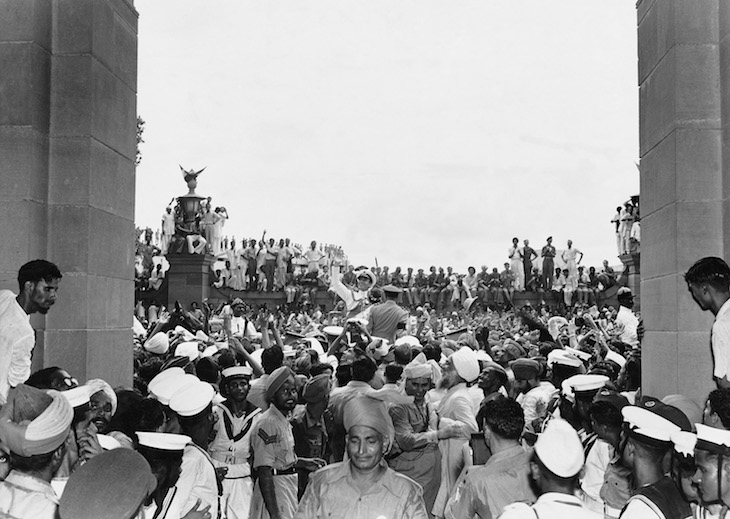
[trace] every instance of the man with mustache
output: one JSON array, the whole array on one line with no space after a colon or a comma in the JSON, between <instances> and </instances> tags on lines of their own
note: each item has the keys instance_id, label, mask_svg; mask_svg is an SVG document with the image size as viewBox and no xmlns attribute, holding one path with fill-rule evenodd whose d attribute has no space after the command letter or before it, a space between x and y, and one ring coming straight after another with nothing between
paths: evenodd
<instances>
[{"instance_id":1,"label":"man with mustache","mask_svg":"<svg viewBox=\"0 0 730 519\"><path fill-rule=\"evenodd\" d=\"M31 356L35 343L35 334L28 317L34 313L46 314L55 302L60 280L62 276L57 266L45 260L38 259L29 262L22 266L18 273L19 294L16 296L11 290L0 290L0 405L5 403L9 388L26 381L30 375Z\"/></svg>"}]
</instances>

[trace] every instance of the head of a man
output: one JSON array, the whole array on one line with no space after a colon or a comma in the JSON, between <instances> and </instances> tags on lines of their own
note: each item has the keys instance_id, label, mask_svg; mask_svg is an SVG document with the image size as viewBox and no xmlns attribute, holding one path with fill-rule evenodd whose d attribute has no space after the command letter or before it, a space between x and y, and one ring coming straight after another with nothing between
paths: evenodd
<instances>
[{"instance_id":1,"label":"head of a man","mask_svg":"<svg viewBox=\"0 0 730 519\"><path fill-rule=\"evenodd\" d=\"M524 412L520 404L514 400L504 397L499 398L486 402L480 411L480 415L483 417L484 437L487 446L491 446L495 438L503 440L511 440L517 442L520 438L525 427Z\"/></svg>"},{"instance_id":2,"label":"head of a man","mask_svg":"<svg viewBox=\"0 0 730 519\"><path fill-rule=\"evenodd\" d=\"M18 273L19 290L18 301L27 314L37 313L46 314L56 300L60 281L63 276L56 265L45 260L38 259L28 262L21 267Z\"/></svg>"},{"instance_id":3,"label":"head of a man","mask_svg":"<svg viewBox=\"0 0 730 519\"><path fill-rule=\"evenodd\" d=\"M702 310L708 310L712 308L713 300L719 296L725 299L730 295L730 268L722 258L714 257L706 257L697 261L684 275L689 290L694 300Z\"/></svg>"},{"instance_id":4,"label":"head of a man","mask_svg":"<svg viewBox=\"0 0 730 519\"><path fill-rule=\"evenodd\" d=\"M269 402L279 410L284 415L293 410L297 403L297 387L294 375L290 368L284 366L279 368L272 373L267 381L266 390L266 395Z\"/></svg>"},{"instance_id":5,"label":"head of a man","mask_svg":"<svg viewBox=\"0 0 730 519\"><path fill-rule=\"evenodd\" d=\"M464 382L464 380L457 371L451 358L448 358L444 363L442 367L442 377L440 383L441 387L448 389L455 386L460 383Z\"/></svg>"},{"instance_id":6,"label":"head of a man","mask_svg":"<svg viewBox=\"0 0 730 519\"><path fill-rule=\"evenodd\" d=\"M359 396L348 401L344 409L343 418L344 427L347 432L346 441L348 454L353 472L360 474L368 474L377 469L392 443L394 431L392 422L384 402L368 396Z\"/></svg>"},{"instance_id":7,"label":"head of a man","mask_svg":"<svg viewBox=\"0 0 730 519\"><path fill-rule=\"evenodd\" d=\"M239 404L243 403L246 401L250 388L250 374L237 374L232 376L223 378L220 387L220 392L222 396Z\"/></svg>"},{"instance_id":8,"label":"head of a man","mask_svg":"<svg viewBox=\"0 0 730 519\"><path fill-rule=\"evenodd\" d=\"M706 402L703 414L703 424L720 429L730 430L730 388L720 388L710 392Z\"/></svg>"},{"instance_id":9,"label":"head of a man","mask_svg":"<svg viewBox=\"0 0 730 519\"><path fill-rule=\"evenodd\" d=\"M99 390L90 395L89 402L89 408L87 412L87 419L95 425L99 433L106 433L115 410L116 403L111 397L108 391L103 390Z\"/></svg>"},{"instance_id":10,"label":"head of a man","mask_svg":"<svg viewBox=\"0 0 730 519\"><path fill-rule=\"evenodd\" d=\"M479 376L478 382L478 386L484 393L488 395L496 392L507 383L507 373L499 364L493 363L487 363L488 365L483 368Z\"/></svg>"}]
</instances>

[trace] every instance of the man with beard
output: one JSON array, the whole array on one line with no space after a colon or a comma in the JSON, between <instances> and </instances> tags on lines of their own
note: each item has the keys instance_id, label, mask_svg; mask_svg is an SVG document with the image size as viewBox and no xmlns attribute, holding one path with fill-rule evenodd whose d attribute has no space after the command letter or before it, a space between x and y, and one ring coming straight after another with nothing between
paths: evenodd
<instances>
[{"instance_id":1,"label":"man with beard","mask_svg":"<svg viewBox=\"0 0 730 519\"><path fill-rule=\"evenodd\" d=\"M222 481L223 495L227 498L225 514L230 519L247 519L253 492L253 485L249 461L251 454L250 446L252 429L258 421L262 413L260 409L247 400L253 370L246 366L235 366L223 370L220 391L225 401L212 408L216 418L215 427L215 436L208 449L215 466L224 477Z\"/></svg>"},{"instance_id":2,"label":"man with beard","mask_svg":"<svg viewBox=\"0 0 730 519\"><path fill-rule=\"evenodd\" d=\"M393 442L393 426L385 403L369 396L360 396L349 401L345 408L344 420L347 433L347 443L348 461L333 464L313 474L296 514L296 519L309 519L315 517L329 517L335 519L365 519L385 517L404 519L427 519L420 486L409 478L389 468L383 459Z\"/></svg>"},{"instance_id":3,"label":"man with beard","mask_svg":"<svg viewBox=\"0 0 730 519\"><path fill-rule=\"evenodd\" d=\"M411 478L423 487L423 497L427 510L432 510L440 484L441 456L437 441L459 436L461 429L459 425L453 424L441 429L437 429L437 417L434 409L424 397L431 387L433 374L430 364L413 361L404 367L405 389L406 394L413 397L413 402L393 405L389 410L395 430L395 442L387 465L394 470Z\"/></svg>"},{"instance_id":4,"label":"man with beard","mask_svg":"<svg viewBox=\"0 0 730 519\"><path fill-rule=\"evenodd\" d=\"M432 512L434 516L443 517L445 506L459 475L465 464L464 451L471 434L477 432L477 426L471 398L466 384L476 380L480 372L478 359L475 351L468 347L463 347L448 357L444 365L442 373L441 387L447 390L439 405L439 429L455 425L461 430L458 436L447 439L441 440L440 447L442 454L441 484L438 493Z\"/></svg>"},{"instance_id":5,"label":"man with beard","mask_svg":"<svg viewBox=\"0 0 730 519\"><path fill-rule=\"evenodd\" d=\"M287 417L296 406L297 388L293 372L285 365L274 371L266 381L266 397L270 404L253 430L251 444L254 455L254 469L258 477L254 490L250 515L250 519L292 519L296 510L298 485L297 468L304 468L310 471L317 470L325 465L325 461L317 458L297 458L294 449L294 439L291 426Z\"/></svg>"},{"instance_id":6,"label":"man with beard","mask_svg":"<svg viewBox=\"0 0 730 519\"><path fill-rule=\"evenodd\" d=\"M117 398L116 394L109 384L101 379L90 379L86 384L89 388L89 409L87 412L87 419L96 426L98 434L107 434L112 416L116 413L117 405Z\"/></svg>"},{"instance_id":7,"label":"man with beard","mask_svg":"<svg viewBox=\"0 0 730 519\"><path fill-rule=\"evenodd\" d=\"M29 315L35 313L46 314L56 300L59 283L62 276L57 266L47 261L38 259L28 262L21 267L18 273L19 294L17 296L9 290L0 290L0 405L4 404L9 388L26 381L30 374L32 352L35 342L35 333L29 321Z\"/></svg>"}]
</instances>

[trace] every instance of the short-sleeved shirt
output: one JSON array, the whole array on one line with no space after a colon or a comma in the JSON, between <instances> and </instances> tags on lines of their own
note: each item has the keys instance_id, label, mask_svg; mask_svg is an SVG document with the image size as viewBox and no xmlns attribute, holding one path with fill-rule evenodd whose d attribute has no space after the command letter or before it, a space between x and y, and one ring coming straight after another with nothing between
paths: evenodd
<instances>
[{"instance_id":1,"label":"short-sleeved shirt","mask_svg":"<svg viewBox=\"0 0 730 519\"><path fill-rule=\"evenodd\" d=\"M267 466L277 470L288 469L294 465L297 458L294 447L294 439L290 421L272 404L262 415L259 421L254 427L251 438L251 446L253 453L253 469L263 466Z\"/></svg>"},{"instance_id":2,"label":"short-sleeved shirt","mask_svg":"<svg viewBox=\"0 0 730 519\"><path fill-rule=\"evenodd\" d=\"M381 517L405 519L428 519L420 485L409 478L392 470L381 460L381 465L385 470L380 479L364 492L359 491L353 482L350 461L335 463L317 471L310 476L310 482L295 514L295 519L308 519L316 517L325 517L333 519L368 519Z\"/></svg>"},{"instance_id":3,"label":"short-sleeved shirt","mask_svg":"<svg viewBox=\"0 0 730 519\"><path fill-rule=\"evenodd\" d=\"M530 461L532 453L518 445L492 455L485 465L470 467L464 478L454 491L447 504L445 514L446 519L459 519L465 517L471 518L476 515L481 519L489 519L499 517L504 507L515 502L533 503L536 497L530 485Z\"/></svg>"},{"instance_id":4,"label":"short-sleeved shirt","mask_svg":"<svg viewBox=\"0 0 730 519\"><path fill-rule=\"evenodd\" d=\"M602 519L603 515L591 511L583 507L579 499L575 496L561 493L549 492L540 496L533 506L528 506L524 504L516 504L506 507L499 519L534 519L537 517L541 519Z\"/></svg>"}]
</instances>

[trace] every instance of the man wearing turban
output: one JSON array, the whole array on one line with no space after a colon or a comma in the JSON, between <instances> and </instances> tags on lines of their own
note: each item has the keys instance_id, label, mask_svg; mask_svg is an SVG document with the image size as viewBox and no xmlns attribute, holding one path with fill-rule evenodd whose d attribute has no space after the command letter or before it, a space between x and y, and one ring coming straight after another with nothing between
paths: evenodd
<instances>
[{"instance_id":1,"label":"man wearing turban","mask_svg":"<svg viewBox=\"0 0 730 519\"><path fill-rule=\"evenodd\" d=\"M303 468L313 472L325 465L325 461L318 458L297 458L294 449L294 439L291 426L287 417L296 406L297 389L294 374L289 367L283 366L273 371L266 381L266 397L270 405L253 429L251 440L251 445L254 455L253 467L258 477L255 485L250 514L250 519L290 519L295 513L297 506L298 479L297 468Z\"/></svg>"},{"instance_id":2,"label":"man wearing turban","mask_svg":"<svg viewBox=\"0 0 730 519\"><path fill-rule=\"evenodd\" d=\"M107 433L111 419L116 412L117 406L117 398L116 394L109 384L101 379L92 379L87 381L86 385L90 387L89 409L87 412L87 419L96 426L97 432L103 434Z\"/></svg>"},{"instance_id":3,"label":"man wearing turban","mask_svg":"<svg viewBox=\"0 0 730 519\"><path fill-rule=\"evenodd\" d=\"M439 440L460 436L461 429L459 425L452 424L441 429L437 428L437 416L434 408L424 397L431 387L433 378L431 366L421 354L406 366L403 373L405 380L404 388L407 395L413 397L413 402L393 405L389 410L395 430L395 444L391 450L388 463L391 468L413 479L423 487L423 496L427 511L432 509L441 482L441 454L439 450Z\"/></svg>"},{"instance_id":4,"label":"man wearing turban","mask_svg":"<svg viewBox=\"0 0 730 519\"><path fill-rule=\"evenodd\" d=\"M384 460L385 455L393 444L394 428L385 403L371 396L362 395L348 400L344 412L344 421L347 434L347 460L333 464L311 475L309 484L295 515L296 519L309 519L313 517L326 517L334 519L367 519L377 517L394 517L406 519L426 519L427 515L420 485L388 467Z\"/></svg>"},{"instance_id":5,"label":"man wearing turban","mask_svg":"<svg viewBox=\"0 0 730 519\"><path fill-rule=\"evenodd\" d=\"M441 483L432 512L434 516L442 517L447 500L465 463L464 452L472 433L477 433L477 426L471 397L467 385L478 378L480 371L479 363L476 352L468 347L463 347L450 355L444 365L441 386L448 391L439 404L439 429L456 426L460 433L455 437L450 437L439 442L439 447L442 454Z\"/></svg>"},{"instance_id":6,"label":"man wearing turban","mask_svg":"<svg viewBox=\"0 0 730 519\"><path fill-rule=\"evenodd\" d=\"M0 440L3 450L9 453L13 469L5 480L0 483L0 517L32 517L36 519L53 519L57 517L58 500L50 483L53 474L61 464L65 451L65 443L73 416L73 409L61 393L54 391L46 392L21 383L9 391L7 401L0 412Z\"/></svg>"}]
</instances>

